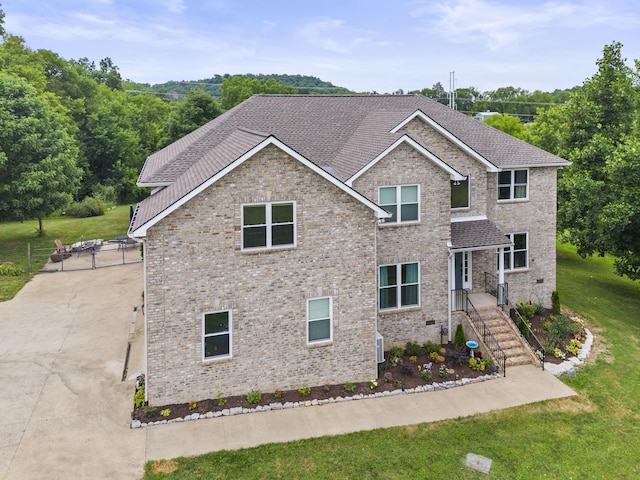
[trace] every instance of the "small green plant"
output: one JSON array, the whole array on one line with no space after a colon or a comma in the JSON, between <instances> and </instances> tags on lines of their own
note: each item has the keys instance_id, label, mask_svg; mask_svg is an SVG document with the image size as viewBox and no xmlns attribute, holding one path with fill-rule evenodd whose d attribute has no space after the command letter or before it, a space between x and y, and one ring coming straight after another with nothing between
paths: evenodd
<instances>
[{"instance_id":1,"label":"small green plant","mask_svg":"<svg viewBox=\"0 0 640 480\"><path fill-rule=\"evenodd\" d=\"M370 381L370 389L373 390L377 388L378 387L378 383L376 379Z\"/></svg>"},{"instance_id":2,"label":"small green plant","mask_svg":"<svg viewBox=\"0 0 640 480\"><path fill-rule=\"evenodd\" d=\"M355 384L354 384L351 382L346 382L344 385L344 390L351 393L355 391Z\"/></svg>"},{"instance_id":3,"label":"small green plant","mask_svg":"<svg viewBox=\"0 0 640 480\"><path fill-rule=\"evenodd\" d=\"M413 355L409 357L410 362L412 363L416 363L417 361L417 356L415 355Z\"/></svg>"},{"instance_id":4,"label":"small green plant","mask_svg":"<svg viewBox=\"0 0 640 480\"><path fill-rule=\"evenodd\" d=\"M462 324L458 324L454 335L454 345L459 348L464 348L466 344L466 338Z\"/></svg>"},{"instance_id":5,"label":"small green plant","mask_svg":"<svg viewBox=\"0 0 640 480\"><path fill-rule=\"evenodd\" d=\"M247 395L246 399L247 399L248 403L252 404L256 404L260 402L262 399L261 393L256 389L252 389Z\"/></svg>"},{"instance_id":6,"label":"small green plant","mask_svg":"<svg viewBox=\"0 0 640 480\"><path fill-rule=\"evenodd\" d=\"M544 325L549 341L555 345L558 346L564 345L568 338L574 337L580 330L580 326L574 322L566 315L557 315Z\"/></svg>"},{"instance_id":7,"label":"small green plant","mask_svg":"<svg viewBox=\"0 0 640 480\"><path fill-rule=\"evenodd\" d=\"M569 344L566 346L566 350L575 356L577 356L580 350L581 346L581 342L575 338L570 340Z\"/></svg>"},{"instance_id":8,"label":"small green plant","mask_svg":"<svg viewBox=\"0 0 640 480\"><path fill-rule=\"evenodd\" d=\"M141 385L136 391L134 395L134 401L135 407L141 407L144 405L145 399L145 389L144 385Z\"/></svg>"},{"instance_id":9,"label":"small green plant","mask_svg":"<svg viewBox=\"0 0 640 480\"><path fill-rule=\"evenodd\" d=\"M560 299L558 291L554 290L551 294L552 312L555 315L559 315L561 312L561 308Z\"/></svg>"},{"instance_id":10,"label":"small green plant","mask_svg":"<svg viewBox=\"0 0 640 480\"><path fill-rule=\"evenodd\" d=\"M404 349L401 347L395 346L390 349L389 354L389 359L394 366L397 365L404 354Z\"/></svg>"},{"instance_id":11,"label":"small green plant","mask_svg":"<svg viewBox=\"0 0 640 480\"><path fill-rule=\"evenodd\" d=\"M411 356L416 356L421 354L422 352L422 348L418 343L414 342L407 342L404 351L405 354Z\"/></svg>"},{"instance_id":12,"label":"small green plant","mask_svg":"<svg viewBox=\"0 0 640 480\"><path fill-rule=\"evenodd\" d=\"M423 349L425 353L430 354L434 352L438 352L441 347L437 344L433 342L429 341L428 341L423 344Z\"/></svg>"},{"instance_id":13,"label":"small green plant","mask_svg":"<svg viewBox=\"0 0 640 480\"><path fill-rule=\"evenodd\" d=\"M298 389L298 392L304 397L308 396L311 392L311 388L308 385L304 384Z\"/></svg>"},{"instance_id":14,"label":"small green plant","mask_svg":"<svg viewBox=\"0 0 640 480\"><path fill-rule=\"evenodd\" d=\"M437 362L440 358L439 352L435 351L437 352L431 352L429 356L432 362Z\"/></svg>"},{"instance_id":15,"label":"small green plant","mask_svg":"<svg viewBox=\"0 0 640 480\"><path fill-rule=\"evenodd\" d=\"M537 310L536 306L529 302L520 302L516 304L516 307L520 313L521 313L525 320L529 320L535 315Z\"/></svg>"},{"instance_id":16,"label":"small green plant","mask_svg":"<svg viewBox=\"0 0 640 480\"><path fill-rule=\"evenodd\" d=\"M441 364L441 365L438 370L438 376L441 378L447 378L449 375L447 368L445 364Z\"/></svg>"},{"instance_id":17,"label":"small green plant","mask_svg":"<svg viewBox=\"0 0 640 480\"><path fill-rule=\"evenodd\" d=\"M171 415L171 409L169 408L167 408L160 411L160 415L164 417L167 417Z\"/></svg>"},{"instance_id":18,"label":"small green plant","mask_svg":"<svg viewBox=\"0 0 640 480\"><path fill-rule=\"evenodd\" d=\"M564 360L566 358L566 354L559 348L555 348L554 351L554 357L560 359Z\"/></svg>"},{"instance_id":19,"label":"small green plant","mask_svg":"<svg viewBox=\"0 0 640 480\"><path fill-rule=\"evenodd\" d=\"M432 380L432 373L430 369L423 369L420 374L423 379L426 382L428 382Z\"/></svg>"},{"instance_id":20,"label":"small green plant","mask_svg":"<svg viewBox=\"0 0 640 480\"><path fill-rule=\"evenodd\" d=\"M393 383L394 388L399 389L397 388L402 388L402 383L399 379L395 379L394 378Z\"/></svg>"},{"instance_id":21,"label":"small green plant","mask_svg":"<svg viewBox=\"0 0 640 480\"><path fill-rule=\"evenodd\" d=\"M219 407L222 407L226 405L228 401L227 399L223 398L222 399L222 395L220 391L218 391L217 396L217 403Z\"/></svg>"},{"instance_id":22,"label":"small green plant","mask_svg":"<svg viewBox=\"0 0 640 480\"><path fill-rule=\"evenodd\" d=\"M274 392L274 397L280 399L278 398L282 398L283 394L283 391L279 389L276 389Z\"/></svg>"},{"instance_id":23,"label":"small green plant","mask_svg":"<svg viewBox=\"0 0 640 480\"><path fill-rule=\"evenodd\" d=\"M20 276L23 272L22 268L18 267L18 266L11 262L6 262L4 263L0 263L0 276Z\"/></svg>"},{"instance_id":24,"label":"small green plant","mask_svg":"<svg viewBox=\"0 0 640 480\"><path fill-rule=\"evenodd\" d=\"M325 392L329 392L330 390L330 386L329 384L325 384L323 387L323 391Z\"/></svg>"},{"instance_id":25,"label":"small green plant","mask_svg":"<svg viewBox=\"0 0 640 480\"><path fill-rule=\"evenodd\" d=\"M197 402L195 401L190 401L188 407L189 410L195 410L197 407Z\"/></svg>"},{"instance_id":26,"label":"small green plant","mask_svg":"<svg viewBox=\"0 0 640 480\"><path fill-rule=\"evenodd\" d=\"M157 408L153 408L147 408L144 413L144 415L146 418L150 418L154 417L157 412Z\"/></svg>"},{"instance_id":27,"label":"small green plant","mask_svg":"<svg viewBox=\"0 0 640 480\"><path fill-rule=\"evenodd\" d=\"M485 371L486 367L486 361L478 357L471 357L469 360L469 366L472 370L477 371Z\"/></svg>"}]
</instances>

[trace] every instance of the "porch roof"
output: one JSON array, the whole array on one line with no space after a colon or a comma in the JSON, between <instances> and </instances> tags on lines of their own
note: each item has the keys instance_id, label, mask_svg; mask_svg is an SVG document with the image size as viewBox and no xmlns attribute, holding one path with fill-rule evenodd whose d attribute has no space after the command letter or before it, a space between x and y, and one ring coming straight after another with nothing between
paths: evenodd
<instances>
[{"instance_id":1,"label":"porch roof","mask_svg":"<svg viewBox=\"0 0 640 480\"><path fill-rule=\"evenodd\" d=\"M511 240L502 232L488 219L451 222L451 241L450 250L478 250L491 248L508 247L512 245Z\"/></svg>"}]
</instances>

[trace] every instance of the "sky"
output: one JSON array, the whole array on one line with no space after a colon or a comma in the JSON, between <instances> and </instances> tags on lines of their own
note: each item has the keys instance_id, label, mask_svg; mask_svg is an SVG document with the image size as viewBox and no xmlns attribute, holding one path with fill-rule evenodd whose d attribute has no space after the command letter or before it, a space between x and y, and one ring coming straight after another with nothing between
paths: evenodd
<instances>
[{"instance_id":1,"label":"sky","mask_svg":"<svg viewBox=\"0 0 640 480\"><path fill-rule=\"evenodd\" d=\"M455 86L486 91L508 86L548 92L580 85L597 71L596 62L605 46L615 41L623 43L622 53L630 62L640 58L640 3L636 0L565 0L549 1L521 0L326 0L313 2L281 0L0 0L5 16L5 29L9 34L23 37L28 48L51 50L66 59L88 58L98 64L100 59L110 57L124 79L150 84L211 78L216 74L272 73L310 75L357 92L387 93L431 88L439 81L448 92L453 77Z\"/></svg>"}]
</instances>

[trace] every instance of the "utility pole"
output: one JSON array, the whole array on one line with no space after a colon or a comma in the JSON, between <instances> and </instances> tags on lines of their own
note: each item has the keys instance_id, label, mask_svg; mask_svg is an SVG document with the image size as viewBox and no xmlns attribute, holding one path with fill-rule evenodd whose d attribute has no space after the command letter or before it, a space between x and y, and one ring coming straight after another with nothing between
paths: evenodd
<instances>
[{"instance_id":1,"label":"utility pole","mask_svg":"<svg viewBox=\"0 0 640 480\"><path fill-rule=\"evenodd\" d=\"M455 81L455 71L451 71L453 72L450 72L449 83L449 107L452 109L457 110L457 105L455 101L456 94Z\"/></svg>"}]
</instances>

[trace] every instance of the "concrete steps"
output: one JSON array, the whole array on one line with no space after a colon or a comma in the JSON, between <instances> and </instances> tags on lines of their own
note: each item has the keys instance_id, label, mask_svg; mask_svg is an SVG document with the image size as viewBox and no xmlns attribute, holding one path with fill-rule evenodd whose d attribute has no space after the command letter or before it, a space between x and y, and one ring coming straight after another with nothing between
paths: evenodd
<instances>
[{"instance_id":1,"label":"concrete steps","mask_svg":"<svg viewBox=\"0 0 640 480\"><path fill-rule=\"evenodd\" d=\"M507 367L532 364L537 366L538 363L530 348L511 321L502 310L496 307L486 307L478 310L478 312L500 346L503 350L507 358L506 365Z\"/></svg>"}]
</instances>

